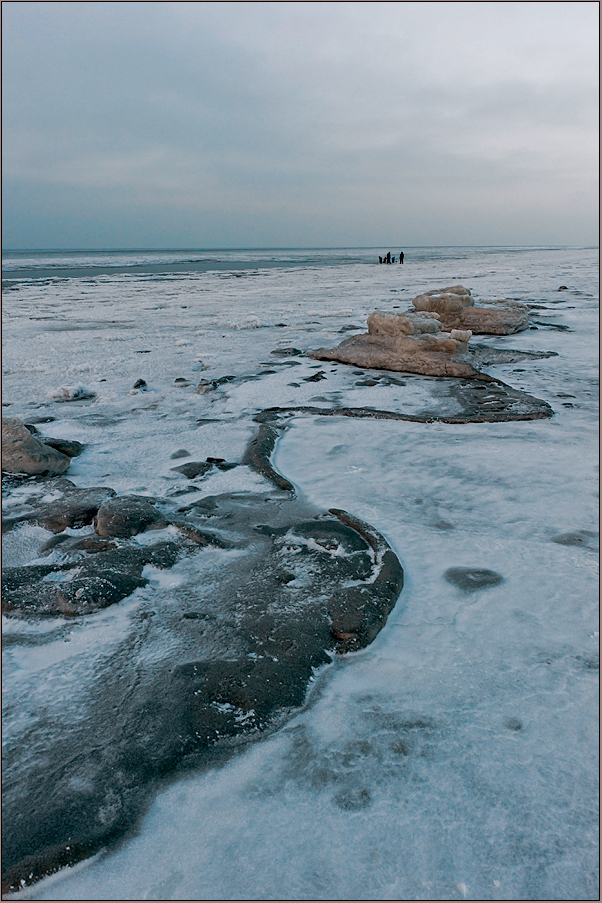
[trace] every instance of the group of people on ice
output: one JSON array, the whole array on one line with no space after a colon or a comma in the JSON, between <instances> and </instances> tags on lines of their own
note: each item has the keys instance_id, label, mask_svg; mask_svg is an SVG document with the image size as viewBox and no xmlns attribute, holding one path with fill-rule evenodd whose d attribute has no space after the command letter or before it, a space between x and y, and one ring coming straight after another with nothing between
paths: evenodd
<instances>
[{"instance_id":1,"label":"group of people on ice","mask_svg":"<svg viewBox=\"0 0 602 903\"><path fill-rule=\"evenodd\" d=\"M391 252L388 252L385 257L379 256L379 263L382 264L384 263L389 264L396 262L395 256L391 257ZM399 254L398 259L399 264L403 264L404 260L404 252L400 250Z\"/></svg>"}]
</instances>

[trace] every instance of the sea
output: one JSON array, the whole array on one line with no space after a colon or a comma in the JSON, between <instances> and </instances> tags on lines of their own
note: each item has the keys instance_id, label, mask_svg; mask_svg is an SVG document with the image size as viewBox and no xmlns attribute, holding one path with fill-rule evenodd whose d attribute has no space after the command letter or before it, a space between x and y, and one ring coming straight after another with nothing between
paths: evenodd
<instances>
[{"instance_id":1,"label":"sea","mask_svg":"<svg viewBox=\"0 0 602 903\"><path fill-rule=\"evenodd\" d=\"M415 375L386 385L356 367L314 360L309 353L365 329L371 311L403 312L420 292L461 283L479 300L509 299L531 305L531 327L517 335L478 337L485 345L553 355L490 366L486 373L549 404L554 415L540 420L467 424L342 418L300 411L291 417L272 454L272 465L317 509L342 508L376 528L393 548L404 569L405 585L385 626L368 648L337 657L317 674L305 703L282 726L212 767L187 771L156 791L138 825L117 844L12 895L14 899L108 900L599 900L598 805L598 393L599 253L597 247L404 247L405 264L379 265L378 256L401 249L3 251L2 412L35 424L42 434L84 443L65 475L78 486L108 486L121 493L196 501L223 493L278 493L264 476L242 463L259 411L269 407L351 407L409 413L437 406L441 379ZM59 725L66 735L89 717L95 691L117 649L126 649L141 611L155 607L193 578L184 565L173 575L151 572L149 584L115 606L75 619L20 620L3 616L3 742L5 751L25 750L22 782L27 783L27 757L43 756ZM3 536L4 565L45 563L38 550L51 533L27 523ZM191 481L174 468L173 453L184 450L195 461L212 456L241 465ZM462 591L444 576L455 567L489 569L502 581L473 592ZM152 671L154 658L171 654L167 635L164 648L135 648L139 673ZM25 490L16 488L5 497L5 510L23 502Z\"/></svg>"}]
</instances>

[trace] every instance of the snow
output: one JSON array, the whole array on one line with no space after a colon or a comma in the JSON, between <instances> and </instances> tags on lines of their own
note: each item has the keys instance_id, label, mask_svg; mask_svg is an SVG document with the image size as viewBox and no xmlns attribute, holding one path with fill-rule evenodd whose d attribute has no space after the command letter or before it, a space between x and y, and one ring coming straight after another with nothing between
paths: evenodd
<instances>
[{"instance_id":1,"label":"snow","mask_svg":"<svg viewBox=\"0 0 602 903\"><path fill-rule=\"evenodd\" d=\"M16 281L5 296L3 338L5 415L57 418L37 426L45 435L76 439L87 446L65 474L79 486L107 485L120 492L167 496L188 488L187 502L220 492L268 490L270 484L245 466L211 473L195 485L174 470L173 451L186 448L194 461L213 456L239 462L256 428L252 418L261 408L347 405L412 413L437 403L430 379L396 373L403 385L362 386L358 369L269 353L284 346L306 351L339 343L347 326L362 331L371 310L404 311L418 292L460 282L483 300L505 297L546 307L532 312L532 320L561 325L478 341L510 349L556 351L558 356L489 368L495 376L551 404L554 418L529 422L454 424L359 420L299 413L291 417L272 457L273 466L319 509L342 508L373 525L393 547L405 570L405 586L386 626L368 649L340 658L317 676L306 707L276 733L247 748L225 765L177 779L156 797L137 833L116 848L14 895L30 899L597 899L597 555L591 544L554 541L579 530L597 536L597 250L442 249L406 258L404 266L371 266L367 252L229 252L219 259L256 266L253 270L95 276ZM182 561L169 573L146 569L152 583L118 605L76 622L54 619L40 626L3 618L5 634L19 641L4 648L4 743L17 742L43 709L77 720L89 703L91 663L106 657L128 631L129 618L149 593L175 590L192 577ZM131 266L145 260L166 265L203 254L71 255L64 251L50 263L56 266ZM48 533L36 527L21 527L6 536L5 563L32 561ZM500 585L467 594L444 580L450 567L488 568L503 576ZM94 396L57 406L45 393L81 372ZM216 573L234 552L215 551L205 566ZM29 254L17 265L33 268L50 264ZM234 377L198 394L196 382ZM149 390L129 395L137 378L145 378ZM280 266L257 265L271 256ZM306 381L321 370L325 380Z\"/></svg>"}]
</instances>

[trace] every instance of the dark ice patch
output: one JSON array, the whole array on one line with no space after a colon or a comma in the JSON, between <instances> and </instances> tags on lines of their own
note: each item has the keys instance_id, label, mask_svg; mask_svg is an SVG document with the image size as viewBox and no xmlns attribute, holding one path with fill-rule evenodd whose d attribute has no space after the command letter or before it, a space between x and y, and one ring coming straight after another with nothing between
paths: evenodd
<instances>
[{"instance_id":1,"label":"dark ice patch","mask_svg":"<svg viewBox=\"0 0 602 903\"><path fill-rule=\"evenodd\" d=\"M304 381L311 382L317 382L327 378L325 373L323 370L319 370L319 371L310 376L303 378Z\"/></svg>"},{"instance_id":2,"label":"dark ice patch","mask_svg":"<svg viewBox=\"0 0 602 903\"><path fill-rule=\"evenodd\" d=\"M383 538L372 527L338 509L321 516L295 499L242 493L213 497L189 508L186 523L200 531L208 517L214 530L237 546L236 558L223 558L223 568L202 571L204 550L171 542L143 548L125 539L128 548L102 551L74 562L12 570L9 581L15 592L39 588L20 604L49 611L58 586L67 606L103 607L112 591L103 580L112 581L115 592L142 578L144 562L168 567L185 553L197 561L194 581L140 597L140 604L130 612L130 628L111 654L92 658L85 704L64 712L55 706L52 718L42 711L5 748L3 878L6 891L89 856L135 827L148 802L164 780L183 768L215 765L247 742L278 726L303 703L316 671L330 662L335 654L367 646L386 621L404 582L401 566ZM352 781L339 789L351 810L366 803ZM51 587L46 578L61 568L67 579ZM359 751L351 750L354 763Z\"/></svg>"},{"instance_id":3,"label":"dark ice patch","mask_svg":"<svg viewBox=\"0 0 602 903\"><path fill-rule=\"evenodd\" d=\"M176 459L184 457L188 457L190 456L190 452L189 452L185 449L180 449L176 451L169 457L172 459Z\"/></svg>"},{"instance_id":4,"label":"dark ice patch","mask_svg":"<svg viewBox=\"0 0 602 903\"><path fill-rule=\"evenodd\" d=\"M358 811L367 808L371 803L371 795L369 790L365 788L351 788L334 796L334 803L341 809L348 811Z\"/></svg>"},{"instance_id":5,"label":"dark ice patch","mask_svg":"<svg viewBox=\"0 0 602 903\"><path fill-rule=\"evenodd\" d=\"M586 530L579 530L579 531L563 533L558 535L552 539L552 542L563 545L582 547L595 551L599 549L599 533Z\"/></svg>"},{"instance_id":6,"label":"dark ice patch","mask_svg":"<svg viewBox=\"0 0 602 903\"><path fill-rule=\"evenodd\" d=\"M45 445L49 446L71 458L75 457L80 455L84 448L83 444L75 440L58 439L49 437L39 436L40 439Z\"/></svg>"},{"instance_id":7,"label":"dark ice patch","mask_svg":"<svg viewBox=\"0 0 602 903\"><path fill-rule=\"evenodd\" d=\"M522 731L523 727L522 722L517 718L514 717L507 720L505 725L508 729L513 731L518 732Z\"/></svg>"},{"instance_id":8,"label":"dark ice patch","mask_svg":"<svg viewBox=\"0 0 602 903\"><path fill-rule=\"evenodd\" d=\"M572 331L568 325L562 324L553 323L548 321L541 321L533 320L533 323L539 326L548 328L555 329L562 331Z\"/></svg>"},{"instance_id":9,"label":"dark ice patch","mask_svg":"<svg viewBox=\"0 0 602 903\"><path fill-rule=\"evenodd\" d=\"M60 533L68 528L78 528L91 524L103 502L115 496L115 491L107 487L92 487L85 489L78 488L70 481L64 478L56 478L44 484L43 489L37 486L38 479L34 478L30 483L32 492L28 499L20 506L10 508L10 514L3 518L2 531L5 532L22 523L31 523L36 524L54 533ZM61 496L51 502L44 502L39 498L53 493Z\"/></svg>"},{"instance_id":10,"label":"dark ice patch","mask_svg":"<svg viewBox=\"0 0 602 903\"><path fill-rule=\"evenodd\" d=\"M445 579L464 592L468 593L491 587L496 586L503 582L503 577L494 571L487 569L457 567L448 569L444 575Z\"/></svg>"},{"instance_id":11,"label":"dark ice patch","mask_svg":"<svg viewBox=\"0 0 602 903\"><path fill-rule=\"evenodd\" d=\"M112 549L74 561L62 562L58 564L27 566L3 569L2 612L13 617L28 618L86 615L116 603L129 596L138 588L146 585L149 581L142 576L142 569L149 564L161 569L171 568L182 553L182 549L176 542L162 542L153 546ZM60 580L50 579L57 575L64 577Z\"/></svg>"},{"instance_id":12,"label":"dark ice patch","mask_svg":"<svg viewBox=\"0 0 602 903\"><path fill-rule=\"evenodd\" d=\"M243 464L248 464L280 488L291 492L295 491L292 483L274 469L271 463L270 457L275 445L278 434L275 428L264 421L260 426L256 435L249 443L242 461Z\"/></svg>"},{"instance_id":13,"label":"dark ice patch","mask_svg":"<svg viewBox=\"0 0 602 903\"><path fill-rule=\"evenodd\" d=\"M212 465L206 462L188 462L185 464L171 468L171 470L181 473L189 479L193 479L200 476L203 476L212 469Z\"/></svg>"},{"instance_id":14,"label":"dark ice patch","mask_svg":"<svg viewBox=\"0 0 602 903\"><path fill-rule=\"evenodd\" d=\"M582 655L575 656L575 660L584 670L589 671L598 672L600 667L599 656L598 654L593 654L589 655L580 656Z\"/></svg>"}]
</instances>

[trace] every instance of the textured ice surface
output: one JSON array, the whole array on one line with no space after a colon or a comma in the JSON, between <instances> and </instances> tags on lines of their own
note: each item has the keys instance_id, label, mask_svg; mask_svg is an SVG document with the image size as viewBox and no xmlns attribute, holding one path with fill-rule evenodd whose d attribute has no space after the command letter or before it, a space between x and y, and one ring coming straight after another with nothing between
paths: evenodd
<instances>
[{"instance_id":1,"label":"textured ice surface","mask_svg":"<svg viewBox=\"0 0 602 903\"><path fill-rule=\"evenodd\" d=\"M258 410L272 406L370 406L411 413L436 404L432 380L396 374L403 385L360 385L371 373L270 352L280 347L310 349L339 344L342 328L362 332L371 310L403 311L418 292L460 281L482 300L504 297L542 306L531 314L542 325L515 336L482 340L496 347L557 352L558 356L489 368L492 375L551 404L553 419L518 423L452 425L295 416L277 446L272 463L319 508L342 507L375 526L393 546L406 572L403 600L370 648L340 660L320 675L306 708L281 731L219 768L178 780L158 796L136 835L116 850L42 882L22 896L40 899L597 899L597 516L597 251L461 251L427 255L394 268L355 262L304 265L292 252L287 267L258 269L239 279L226 272L112 275L15 283L4 301L4 398L10 415L57 419L37 425L42 433L87 444L66 475L79 486L108 485L120 492L167 496L182 491L184 503L220 492L267 489L264 479L242 466L191 482L173 470L172 452L185 447L198 462L211 455L240 462ZM5 623L4 743L17 741L46 706L67 721L87 704L91 666L100 666L127 634L140 602L139 595L78 623L56 619L41 625ZM465 593L443 576L452 567L489 569L503 576L501 584ZM10 561L32 560L47 534L31 526L8 536ZM46 398L47 389L83 380L97 397L58 405ZM195 383L233 377L198 395ZM148 390L129 395L138 378L146 379ZM566 542L566 535L586 536L587 542ZM170 591L157 573L157 593Z\"/></svg>"}]
</instances>

